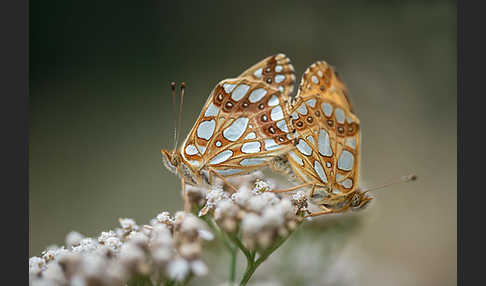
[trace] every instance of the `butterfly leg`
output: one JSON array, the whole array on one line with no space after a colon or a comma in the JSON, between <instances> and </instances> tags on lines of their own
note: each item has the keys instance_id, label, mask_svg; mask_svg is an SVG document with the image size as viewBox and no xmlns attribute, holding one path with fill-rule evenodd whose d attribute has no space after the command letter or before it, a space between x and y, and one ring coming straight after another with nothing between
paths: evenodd
<instances>
[{"instance_id":1,"label":"butterfly leg","mask_svg":"<svg viewBox=\"0 0 486 286\"><path fill-rule=\"evenodd\" d=\"M313 212L312 212L304 216L305 218L309 217L313 217L327 214L336 213L332 210L323 210L325 211Z\"/></svg>"},{"instance_id":2,"label":"butterfly leg","mask_svg":"<svg viewBox=\"0 0 486 286\"><path fill-rule=\"evenodd\" d=\"M238 190L238 189L226 180L226 178L213 169L211 168L210 167L209 171L218 177L235 192L239 191Z\"/></svg>"},{"instance_id":3,"label":"butterfly leg","mask_svg":"<svg viewBox=\"0 0 486 286\"><path fill-rule=\"evenodd\" d=\"M313 185L310 195L311 198L313 198L316 186L317 185Z\"/></svg>"},{"instance_id":4,"label":"butterfly leg","mask_svg":"<svg viewBox=\"0 0 486 286\"><path fill-rule=\"evenodd\" d=\"M312 217L317 216L334 213L341 213L347 210L348 209L347 207L336 209L330 209L325 207L321 205L322 211L314 212L312 212L305 216L303 217Z\"/></svg>"},{"instance_id":5,"label":"butterfly leg","mask_svg":"<svg viewBox=\"0 0 486 286\"><path fill-rule=\"evenodd\" d=\"M307 183L299 185L286 189L280 190L272 190L268 192L279 193L290 192L301 188L313 185L313 190L315 186L313 183Z\"/></svg>"}]
</instances>

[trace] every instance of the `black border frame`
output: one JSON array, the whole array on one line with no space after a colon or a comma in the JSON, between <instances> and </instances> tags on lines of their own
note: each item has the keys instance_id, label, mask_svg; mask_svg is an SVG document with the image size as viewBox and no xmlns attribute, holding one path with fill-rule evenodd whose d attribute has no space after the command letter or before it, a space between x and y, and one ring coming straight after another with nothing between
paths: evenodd
<instances>
[{"instance_id":1,"label":"black border frame","mask_svg":"<svg viewBox=\"0 0 486 286\"><path fill-rule=\"evenodd\" d=\"M462 32L463 26L462 22L463 18L463 2L459 0L457 2L457 192L457 264L457 284L462 285L463 278L462 265L462 246L461 235L462 231L461 214L462 208L461 204L462 200L462 193L460 192L462 184L462 127L461 129L462 121L462 86L463 82L462 79L462 54L463 50L462 45L462 38L463 34Z\"/></svg>"},{"instance_id":2,"label":"black border frame","mask_svg":"<svg viewBox=\"0 0 486 286\"><path fill-rule=\"evenodd\" d=\"M484 223L482 221L485 197L483 178L483 163L486 158L483 145L481 133L484 120L482 116L485 112L483 106L478 100L483 98L484 83L484 53L486 46L481 38L484 33L484 10L480 1L471 1L458 0L457 5L457 101L457 192L457 271L458 285L482 285L484 258L484 241L486 237L482 233Z\"/></svg>"},{"instance_id":3,"label":"black border frame","mask_svg":"<svg viewBox=\"0 0 486 286\"><path fill-rule=\"evenodd\" d=\"M0 62L1 69L0 86L2 97L0 116L1 143L2 147L1 161L3 166L3 171L1 176L3 199L0 215L3 221L2 226L3 249L8 253L3 257L5 266L2 279L2 284L9 285L28 285L29 231L28 162L28 136L29 132L28 99L29 84L28 80L29 48L29 4L28 0L0 1L0 34L2 38L0 42Z\"/></svg>"}]
</instances>

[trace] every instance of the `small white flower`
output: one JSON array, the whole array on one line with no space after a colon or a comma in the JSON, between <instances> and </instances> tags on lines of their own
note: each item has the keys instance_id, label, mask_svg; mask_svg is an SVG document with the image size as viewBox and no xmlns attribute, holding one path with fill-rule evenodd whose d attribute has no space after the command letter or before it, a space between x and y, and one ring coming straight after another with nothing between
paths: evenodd
<instances>
[{"instance_id":1,"label":"small white flower","mask_svg":"<svg viewBox=\"0 0 486 286\"><path fill-rule=\"evenodd\" d=\"M70 247L76 246L79 245L84 236L78 232L74 231L72 231L68 233L65 240L67 246Z\"/></svg>"},{"instance_id":2,"label":"small white flower","mask_svg":"<svg viewBox=\"0 0 486 286\"><path fill-rule=\"evenodd\" d=\"M81 240L79 245L72 248L72 251L75 253L87 253L92 252L99 248L99 243L93 239L91 238L85 238Z\"/></svg>"},{"instance_id":3,"label":"small white flower","mask_svg":"<svg viewBox=\"0 0 486 286\"><path fill-rule=\"evenodd\" d=\"M171 217L169 212L165 211L156 216L156 220L160 223L166 224L170 224L170 225L174 223L174 219Z\"/></svg>"},{"instance_id":4,"label":"small white flower","mask_svg":"<svg viewBox=\"0 0 486 286\"><path fill-rule=\"evenodd\" d=\"M157 247L162 245L170 247L174 244L173 239L170 231L166 226L162 225L157 225L155 226L154 226L150 240L150 245L154 247Z\"/></svg>"},{"instance_id":5,"label":"small white flower","mask_svg":"<svg viewBox=\"0 0 486 286\"><path fill-rule=\"evenodd\" d=\"M263 200L269 205L274 205L279 203L280 201L280 200L276 194L274 193L269 192L265 192L258 196Z\"/></svg>"},{"instance_id":6,"label":"small white flower","mask_svg":"<svg viewBox=\"0 0 486 286\"><path fill-rule=\"evenodd\" d=\"M228 199L229 195L225 192L223 190L222 185L213 185L211 189L207 192L205 197L206 199L206 203L204 207L200 210L199 215L199 216L203 216L207 214L210 210L214 208L217 202L224 199Z\"/></svg>"},{"instance_id":7,"label":"small white flower","mask_svg":"<svg viewBox=\"0 0 486 286\"><path fill-rule=\"evenodd\" d=\"M191 267L192 273L193 273L197 276L203 276L207 274L208 273L208 269L206 265L203 261L199 260L196 260L191 262Z\"/></svg>"},{"instance_id":8,"label":"small white flower","mask_svg":"<svg viewBox=\"0 0 486 286\"><path fill-rule=\"evenodd\" d=\"M127 273L126 269L124 269L123 265L119 263L115 259L114 261L112 260L106 265L105 270L104 278L106 285L122 285L122 281L126 281L128 277L129 273Z\"/></svg>"},{"instance_id":9,"label":"small white flower","mask_svg":"<svg viewBox=\"0 0 486 286\"><path fill-rule=\"evenodd\" d=\"M270 246L274 237L273 232L269 230L264 231L260 232L259 232L257 236L256 237L259 245L265 248Z\"/></svg>"},{"instance_id":10,"label":"small white flower","mask_svg":"<svg viewBox=\"0 0 486 286\"><path fill-rule=\"evenodd\" d=\"M306 195L304 191L299 191L294 194L293 195L291 199L293 204L296 206L299 211L307 211L308 204Z\"/></svg>"},{"instance_id":11,"label":"small white flower","mask_svg":"<svg viewBox=\"0 0 486 286\"><path fill-rule=\"evenodd\" d=\"M175 213L174 218L176 224L179 223L180 223L184 220L186 213L183 211L179 211Z\"/></svg>"},{"instance_id":12,"label":"small white flower","mask_svg":"<svg viewBox=\"0 0 486 286\"><path fill-rule=\"evenodd\" d=\"M71 280L71 286L87 286L88 284L83 276L79 275L75 275Z\"/></svg>"},{"instance_id":13,"label":"small white flower","mask_svg":"<svg viewBox=\"0 0 486 286\"><path fill-rule=\"evenodd\" d=\"M119 258L121 263L133 271L137 271L138 269L138 265L144 262L145 258L145 254L144 253L139 247L134 244L129 242L122 245L122 246L119 253Z\"/></svg>"},{"instance_id":14,"label":"small white flower","mask_svg":"<svg viewBox=\"0 0 486 286\"><path fill-rule=\"evenodd\" d=\"M125 230L132 230L137 228L136 222L133 219L129 218L120 218L119 220L121 227Z\"/></svg>"},{"instance_id":15,"label":"small white flower","mask_svg":"<svg viewBox=\"0 0 486 286\"><path fill-rule=\"evenodd\" d=\"M210 241L214 239L214 237L213 233L207 230L203 229L202 229L198 231L199 235L200 238L207 241Z\"/></svg>"},{"instance_id":16,"label":"small white flower","mask_svg":"<svg viewBox=\"0 0 486 286\"><path fill-rule=\"evenodd\" d=\"M268 204L266 200L260 195L256 196L251 197L249 201L247 206L249 210L255 212L259 212L263 211L265 207L268 207Z\"/></svg>"},{"instance_id":17,"label":"small white flower","mask_svg":"<svg viewBox=\"0 0 486 286\"><path fill-rule=\"evenodd\" d=\"M279 204L282 209L282 211L284 214L285 215L294 215L294 211L292 203L288 198L283 198L280 202L280 204Z\"/></svg>"},{"instance_id":18,"label":"small white flower","mask_svg":"<svg viewBox=\"0 0 486 286\"><path fill-rule=\"evenodd\" d=\"M224 191L222 185L214 185L206 194L206 200L211 203L215 203L220 200L225 199L226 199L229 197L227 193L225 192Z\"/></svg>"},{"instance_id":19,"label":"small white flower","mask_svg":"<svg viewBox=\"0 0 486 286\"><path fill-rule=\"evenodd\" d=\"M34 275L36 275L40 273L45 269L46 265L46 264L45 260L39 257L34 256L29 259L29 274Z\"/></svg>"},{"instance_id":20,"label":"small white flower","mask_svg":"<svg viewBox=\"0 0 486 286\"><path fill-rule=\"evenodd\" d=\"M108 247L110 249L115 251L119 249L121 247L122 243L117 237L110 237L105 240L104 245Z\"/></svg>"},{"instance_id":21,"label":"small white flower","mask_svg":"<svg viewBox=\"0 0 486 286\"><path fill-rule=\"evenodd\" d=\"M141 232L132 232L127 236L127 240L135 244L140 245L144 245L148 243L149 239L149 237L145 234Z\"/></svg>"},{"instance_id":22,"label":"small white flower","mask_svg":"<svg viewBox=\"0 0 486 286\"><path fill-rule=\"evenodd\" d=\"M58 263L50 263L46 270L43 273L43 278L57 283L61 285L66 284L66 279L64 276L63 271L59 265Z\"/></svg>"},{"instance_id":23,"label":"small white flower","mask_svg":"<svg viewBox=\"0 0 486 286\"><path fill-rule=\"evenodd\" d=\"M172 249L168 247L161 247L157 248L151 252L153 258L156 263L160 264L164 264L168 262L173 256L173 249Z\"/></svg>"},{"instance_id":24,"label":"small white flower","mask_svg":"<svg viewBox=\"0 0 486 286\"><path fill-rule=\"evenodd\" d=\"M71 251L72 252L69 252L64 255L60 256L57 260L60 265L62 265L65 275L69 278L76 272L81 260L82 260L82 255L78 254L80 253L75 253Z\"/></svg>"},{"instance_id":25,"label":"small white flower","mask_svg":"<svg viewBox=\"0 0 486 286\"><path fill-rule=\"evenodd\" d=\"M48 279L38 278L33 278L33 279L29 281L29 286L61 286L61 284L56 284L52 281L46 280Z\"/></svg>"},{"instance_id":26,"label":"small white flower","mask_svg":"<svg viewBox=\"0 0 486 286\"><path fill-rule=\"evenodd\" d=\"M83 257L81 264L81 271L85 276L86 277L99 279L103 279L105 267L107 262L106 262L104 258L98 255L94 254L88 254Z\"/></svg>"},{"instance_id":27,"label":"small white flower","mask_svg":"<svg viewBox=\"0 0 486 286\"><path fill-rule=\"evenodd\" d=\"M253 195L251 191L247 188L240 188L238 192L234 193L231 197L232 200L237 204L241 206L246 206L248 202L251 198Z\"/></svg>"},{"instance_id":28,"label":"small white flower","mask_svg":"<svg viewBox=\"0 0 486 286\"><path fill-rule=\"evenodd\" d=\"M277 227L283 225L285 221L284 218L284 214L281 208L277 206L272 206L274 207L269 207L264 210L263 213L262 218L263 224L268 225L273 227Z\"/></svg>"},{"instance_id":29,"label":"small white flower","mask_svg":"<svg viewBox=\"0 0 486 286\"><path fill-rule=\"evenodd\" d=\"M182 243L184 244L180 245L179 250L180 255L185 258L191 259L199 255L201 255L200 254L202 250L202 246L201 244L197 242L192 242L194 243Z\"/></svg>"},{"instance_id":30,"label":"small white flower","mask_svg":"<svg viewBox=\"0 0 486 286\"><path fill-rule=\"evenodd\" d=\"M68 252L68 250L63 247L59 248L56 247L58 246L49 246L48 249L43 252L42 253L42 258L47 262L54 260L61 255L62 255Z\"/></svg>"},{"instance_id":31,"label":"small white flower","mask_svg":"<svg viewBox=\"0 0 486 286\"><path fill-rule=\"evenodd\" d=\"M215 220L216 219L218 219L222 217L234 217L238 211L238 207L234 204L232 200L228 199L223 199L225 200L221 200L216 203L216 207L214 213Z\"/></svg>"},{"instance_id":32,"label":"small white flower","mask_svg":"<svg viewBox=\"0 0 486 286\"><path fill-rule=\"evenodd\" d=\"M153 226L154 225L158 223L158 220L155 218L154 218L149 221L149 225Z\"/></svg>"},{"instance_id":33,"label":"small white flower","mask_svg":"<svg viewBox=\"0 0 486 286\"><path fill-rule=\"evenodd\" d=\"M243 232L245 233L254 234L258 233L262 228L263 227L263 223L261 217L257 215L252 213L248 213L243 219L241 223L241 227Z\"/></svg>"},{"instance_id":34,"label":"small white flower","mask_svg":"<svg viewBox=\"0 0 486 286\"><path fill-rule=\"evenodd\" d=\"M179 281L183 281L189 273L190 267L189 269L189 264L186 260L181 258L177 258L169 263L168 268L168 273L167 273L170 278Z\"/></svg>"},{"instance_id":35,"label":"small white flower","mask_svg":"<svg viewBox=\"0 0 486 286\"><path fill-rule=\"evenodd\" d=\"M102 232L98 238L98 242L103 243L105 243L109 238L113 238L117 236L115 232L110 230L111 231L106 232Z\"/></svg>"},{"instance_id":36,"label":"small white flower","mask_svg":"<svg viewBox=\"0 0 486 286\"><path fill-rule=\"evenodd\" d=\"M120 228L115 228L114 232L115 232L117 237L123 237L126 233L126 231Z\"/></svg>"},{"instance_id":37,"label":"small white flower","mask_svg":"<svg viewBox=\"0 0 486 286\"><path fill-rule=\"evenodd\" d=\"M191 233L203 228L204 225L203 225L202 221L191 214L186 214L182 223L180 231L184 233Z\"/></svg>"},{"instance_id":38,"label":"small white flower","mask_svg":"<svg viewBox=\"0 0 486 286\"><path fill-rule=\"evenodd\" d=\"M297 201L301 201L306 199L306 196L304 191L299 191L295 192L292 196L292 200Z\"/></svg>"},{"instance_id":39,"label":"small white flower","mask_svg":"<svg viewBox=\"0 0 486 286\"><path fill-rule=\"evenodd\" d=\"M268 191L270 189L270 185L265 181L263 180L257 179L255 183L255 185L253 191L254 193L259 194Z\"/></svg>"}]
</instances>

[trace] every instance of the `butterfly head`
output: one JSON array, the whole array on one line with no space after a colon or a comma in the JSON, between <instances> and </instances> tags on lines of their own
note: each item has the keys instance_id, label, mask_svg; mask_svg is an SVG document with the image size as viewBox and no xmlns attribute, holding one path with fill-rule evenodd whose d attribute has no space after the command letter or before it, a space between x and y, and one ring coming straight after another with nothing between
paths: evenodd
<instances>
[{"instance_id":1,"label":"butterfly head","mask_svg":"<svg viewBox=\"0 0 486 286\"><path fill-rule=\"evenodd\" d=\"M201 183L201 176L196 176L196 171L189 167L186 161L182 157L182 155L176 149L171 151L164 149L161 150L162 156L162 160L164 165L168 170L184 179L184 182L189 184L196 185Z\"/></svg>"},{"instance_id":2,"label":"butterfly head","mask_svg":"<svg viewBox=\"0 0 486 286\"><path fill-rule=\"evenodd\" d=\"M352 210L355 210L364 209L369 203L373 198L372 197L367 195L367 192L363 192L359 190L355 190L349 199L349 205Z\"/></svg>"},{"instance_id":3,"label":"butterfly head","mask_svg":"<svg viewBox=\"0 0 486 286\"><path fill-rule=\"evenodd\" d=\"M165 167L170 171L175 174L178 174L178 170L181 162L181 155L175 150L171 151L164 149L161 150L162 156L162 160Z\"/></svg>"}]
</instances>

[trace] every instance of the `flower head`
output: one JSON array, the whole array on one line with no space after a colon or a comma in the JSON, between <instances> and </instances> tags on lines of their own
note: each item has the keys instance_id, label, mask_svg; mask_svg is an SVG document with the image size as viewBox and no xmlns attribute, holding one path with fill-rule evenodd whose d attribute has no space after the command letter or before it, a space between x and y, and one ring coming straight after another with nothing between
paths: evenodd
<instances>
[{"instance_id":1,"label":"flower head","mask_svg":"<svg viewBox=\"0 0 486 286\"><path fill-rule=\"evenodd\" d=\"M34 256L29 259L29 271L31 285L123 285L132 277L157 272L162 279L174 279L181 281L187 278L190 274L197 276L206 275L207 267L201 259L202 245L203 241L212 239L213 237L202 220L191 214L180 212L173 217L167 212L162 212L151 220L153 224L142 227L138 226L132 218L120 219L121 228L102 232L97 238L85 237L76 232L70 232L66 238L67 248L54 246L48 248L38 257Z\"/></svg>"}]
</instances>

